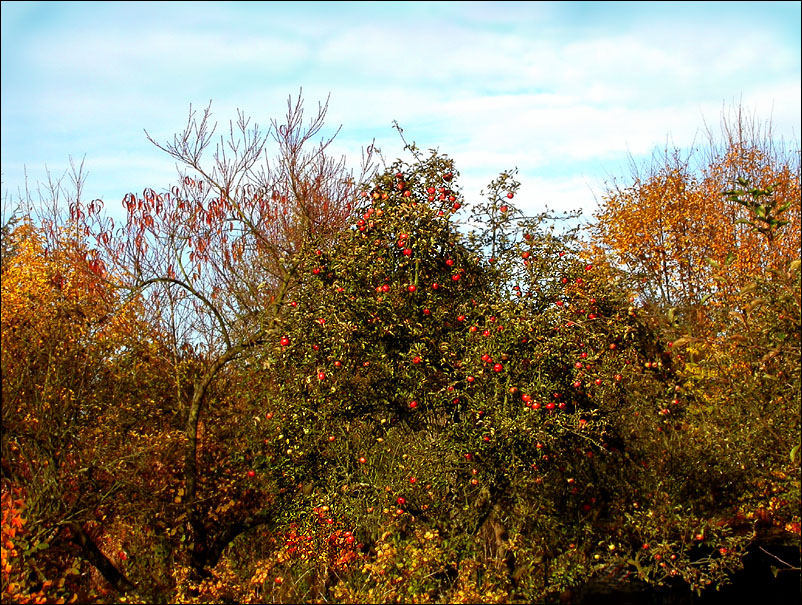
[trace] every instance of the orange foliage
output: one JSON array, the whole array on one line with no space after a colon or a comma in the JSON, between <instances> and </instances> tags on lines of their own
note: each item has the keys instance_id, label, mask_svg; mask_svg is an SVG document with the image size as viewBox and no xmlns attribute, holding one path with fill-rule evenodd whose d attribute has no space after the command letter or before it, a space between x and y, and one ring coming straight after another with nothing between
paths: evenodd
<instances>
[{"instance_id":1,"label":"orange foliage","mask_svg":"<svg viewBox=\"0 0 802 605\"><path fill-rule=\"evenodd\" d=\"M134 329L136 316L134 303L116 310L116 294L104 278L102 264L92 258L81 245L71 241L63 232L58 235L64 238L54 250L48 250L41 231L26 221L11 234L16 246L14 254L3 267L1 292L0 335L2 339L3 397L4 461L14 466L14 474L28 481L49 465L64 468L75 466L76 459L68 453L76 436L76 425L91 431L98 427L92 423L105 405L101 380L104 366L111 364L128 343ZM56 446L54 451L40 446L45 443ZM24 451L26 441L34 447Z\"/></svg>"},{"instance_id":2,"label":"orange foliage","mask_svg":"<svg viewBox=\"0 0 802 605\"><path fill-rule=\"evenodd\" d=\"M31 591L27 589L27 581L28 571L22 563L23 556L21 551L25 549L26 519L22 516L25 505L24 493L21 488L4 485L1 498L2 506L2 521L0 525L0 529L2 536L0 540L0 578L2 578L2 600L7 603L11 602L24 604L29 603L47 603L47 592L52 582L45 581L38 590Z\"/></svg>"},{"instance_id":3,"label":"orange foliage","mask_svg":"<svg viewBox=\"0 0 802 605\"><path fill-rule=\"evenodd\" d=\"M655 159L645 175L634 174L634 182L628 187L611 186L602 198L593 235L595 250L609 252L616 263L640 278L639 293L645 299L667 306L681 307L697 303L711 292L720 301L733 295L756 277L772 269L784 269L788 262L798 257L800 246L800 169L798 153L780 148L754 124L739 114L734 121L723 120L723 143L719 143L711 136L709 148L693 150L685 159L679 150L667 150ZM789 222L773 242L754 228L755 217L748 208L723 193L736 187L739 177L755 188L773 187L773 197L777 207L790 204L781 218ZM726 280L716 279L717 267L726 267Z\"/></svg>"},{"instance_id":4,"label":"orange foliage","mask_svg":"<svg viewBox=\"0 0 802 605\"><path fill-rule=\"evenodd\" d=\"M164 436L144 435L119 429L124 420L152 416L154 392L147 398L137 391L153 386L149 376L158 370L153 359L149 368L135 365L129 358L135 353L147 353L150 345L139 318L139 304L136 298L123 304L101 262L66 230L55 229L49 239L44 231L26 220L9 234L13 252L3 261L0 336L2 340L2 425L4 435L2 449L4 478L28 493L26 516L30 530L29 543L37 546L25 560L24 578L34 569L47 569L48 581L69 571L72 584L84 581L75 549L58 529L70 522L76 522L103 542L109 519L124 508L136 511L138 503L110 497L126 483L150 482L150 477L142 471L144 454L166 443ZM140 424L140 432L147 433L152 427Z\"/></svg>"},{"instance_id":5,"label":"orange foliage","mask_svg":"<svg viewBox=\"0 0 802 605\"><path fill-rule=\"evenodd\" d=\"M48 250L42 232L29 223L24 223L11 234L17 244L14 254L3 271L1 317L4 373L3 394L25 399L27 393L10 391L28 378L42 378L35 375L36 369L47 371L55 368L59 362L88 360L90 352L86 347L97 341L107 353L124 344L134 325L135 316L133 303L117 311L115 291L105 280L103 265L77 243L65 241L55 250ZM75 394L61 389L60 393L45 393L43 384L39 386L43 396L72 398ZM47 356L42 367L28 365L42 355Z\"/></svg>"}]
</instances>

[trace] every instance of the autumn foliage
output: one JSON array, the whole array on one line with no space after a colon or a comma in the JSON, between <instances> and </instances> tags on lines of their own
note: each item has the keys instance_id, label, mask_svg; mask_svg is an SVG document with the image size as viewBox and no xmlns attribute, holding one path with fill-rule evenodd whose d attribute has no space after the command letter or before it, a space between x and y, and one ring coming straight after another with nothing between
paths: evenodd
<instances>
[{"instance_id":1,"label":"autumn foliage","mask_svg":"<svg viewBox=\"0 0 802 605\"><path fill-rule=\"evenodd\" d=\"M228 154L215 147L210 113L192 114L185 132L158 146L187 169L177 186L124 197L125 221L114 225L99 203L75 200L64 217L43 221L27 216L4 225L2 269L2 599L15 602L546 602L590 600L597 589L724 588L756 546L776 554L778 577L798 574L798 564L784 553L800 544L800 361L799 166L739 122L697 169L669 153L644 176L607 192L589 237L550 213L528 216L517 206L522 189L512 170L491 181L481 201L465 199L453 159L406 144L407 158L378 166L368 153L360 176L327 156L328 141L311 144L323 123L325 106L305 124L300 100L265 133L241 116L229 129Z\"/></svg>"},{"instance_id":2,"label":"autumn foliage","mask_svg":"<svg viewBox=\"0 0 802 605\"><path fill-rule=\"evenodd\" d=\"M789 262L798 257L800 246L800 167L798 150L771 138L770 128L747 116L740 110L723 117L720 133L708 132L708 141L689 152L668 148L641 169L634 168L632 183L626 186L613 184L602 197L592 230L594 243L604 252L609 252L613 264L624 269L638 281L634 286L644 300L666 307L689 308L705 299L715 303L723 303L758 276L765 275L771 270L784 270ZM726 267L727 280L720 280L720 267Z\"/></svg>"}]
</instances>

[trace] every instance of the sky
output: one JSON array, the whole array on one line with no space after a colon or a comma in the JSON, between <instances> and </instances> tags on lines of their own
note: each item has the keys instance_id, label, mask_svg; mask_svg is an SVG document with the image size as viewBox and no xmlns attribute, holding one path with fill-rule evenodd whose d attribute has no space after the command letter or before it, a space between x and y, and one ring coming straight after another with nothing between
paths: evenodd
<instances>
[{"instance_id":1,"label":"sky","mask_svg":"<svg viewBox=\"0 0 802 605\"><path fill-rule=\"evenodd\" d=\"M723 112L738 104L759 120L771 120L774 134L800 147L800 2L404 2L2 2L1 79L2 85L2 190L6 200L16 199L27 181L31 188L83 160L86 177L84 199L102 198L113 215L122 216L121 201L125 193L167 189L177 180L175 162L146 139L145 130L158 141L167 141L185 126L190 106L203 109L211 102L214 117L225 127L239 110L263 126L285 115L288 97L302 92L308 114L328 98L327 133L341 127L331 151L357 169L363 148L375 142L389 162L406 155L393 121L422 149L436 148L455 159L467 203L478 201L479 191L501 172L516 167L522 185L515 202L526 212L581 209L591 215L608 182L627 180L631 159L640 164L668 144L687 149L704 138L705 125L717 127Z\"/></svg>"}]
</instances>

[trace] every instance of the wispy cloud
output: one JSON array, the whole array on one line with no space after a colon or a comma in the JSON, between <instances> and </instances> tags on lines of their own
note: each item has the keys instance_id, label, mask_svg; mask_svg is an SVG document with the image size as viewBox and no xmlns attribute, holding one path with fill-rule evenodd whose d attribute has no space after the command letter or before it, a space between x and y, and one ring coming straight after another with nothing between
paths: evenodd
<instances>
[{"instance_id":1,"label":"wispy cloud","mask_svg":"<svg viewBox=\"0 0 802 605\"><path fill-rule=\"evenodd\" d=\"M374 140L391 157L401 153L401 141L390 125L395 118L423 148L437 147L458 160L468 195L473 197L497 172L517 165L524 187L521 201L536 210L545 198L553 208L593 207L593 196L611 174L626 167L627 155L645 157L668 140L685 147L697 139L704 122L716 124L724 103L739 101L762 117L773 117L775 134L798 139L800 126L799 3L700 3L209 3L178 3L3 3L2 8L2 186L16 191L24 164L35 179L46 163L52 170L86 154L88 189L111 198L174 177L173 163L145 140L144 127L160 141L184 127L189 103L202 108L212 98L216 117L227 122L239 107L261 124L284 114L287 96L302 87L310 108L331 93L329 124L344 126L334 149L357 161L360 148Z\"/></svg>"}]
</instances>

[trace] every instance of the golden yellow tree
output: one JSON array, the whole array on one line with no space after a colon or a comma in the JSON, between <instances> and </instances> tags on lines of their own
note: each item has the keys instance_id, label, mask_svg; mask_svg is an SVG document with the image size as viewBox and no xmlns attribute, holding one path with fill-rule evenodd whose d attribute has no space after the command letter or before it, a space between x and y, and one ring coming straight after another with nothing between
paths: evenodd
<instances>
[{"instance_id":1,"label":"golden yellow tree","mask_svg":"<svg viewBox=\"0 0 802 605\"><path fill-rule=\"evenodd\" d=\"M667 148L643 170L634 169L631 184L623 186L613 183L602 196L592 233L592 242L596 252L606 253L613 263L639 279L635 285L642 300L665 307L689 308L713 294L713 301L722 302L748 284L753 278L773 269L781 270L800 253L800 174L799 151L773 139L770 125L762 125L738 109L734 114L724 115L719 134L708 129L708 142L685 153L676 148ZM726 279L721 279L721 267L726 267ZM741 195L725 192L741 189ZM771 237L766 237L766 228L773 232Z\"/></svg>"},{"instance_id":2,"label":"golden yellow tree","mask_svg":"<svg viewBox=\"0 0 802 605\"><path fill-rule=\"evenodd\" d=\"M9 555L2 571L15 579L9 583L15 601L44 597L57 601L91 598L82 572L94 569L119 591L134 589L121 569L111 532L114 518L130 516L143 503L135 497L147 489L148 472L155 454L170 439L159 418L159 405L166 397L159 389L157 364L136 364L156 345L141 319L141 307L137 299L122 300L100 261L70 225L42 229L27 218L6 234L8 246L2 269L0 332L2 339L2 490L14 495L27 523L22 543L13 541L13 525L3 525L3 543L15 543L16 560ZM42 596L42 586L51 587ZM137 431L126 430L135 423Z\"/></svg>"}]
</instances>

